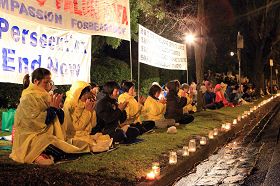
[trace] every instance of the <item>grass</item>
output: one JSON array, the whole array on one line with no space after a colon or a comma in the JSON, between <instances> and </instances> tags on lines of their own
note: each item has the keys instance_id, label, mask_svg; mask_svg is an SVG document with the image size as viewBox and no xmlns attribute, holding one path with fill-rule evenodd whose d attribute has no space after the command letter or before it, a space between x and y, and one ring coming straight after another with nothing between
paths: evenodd
<instances>
[{"instance_id":1,"label":"grass","mask_svg":"<svg viewBox=\"0 0 280 186\"><path fill-rule=\"evenodd\" d=\"M165 154L172 150L176 150L186 144L191 137L195 135L207 135L209 130L219 127L226 122L230 122L244 111L259 103L262 100L258 100L253 104L240 106L233 108L223 108L219 110L209 110L194 114L195 120L191 124L184 126L177 127L177 134L167 134L165 129L157 129L155 133L147 134L142 135L140 138L144 139L144 142L128 146L120 146L118 149L111 152L103 153L92 155L91 154L82 156L78 161L68 162L68 163L56 165L57 168L62 170L69 171L91 173L97 175L111 176L117 179L127 179L134 182L144 176L148 169L150 169L152 162L156 161L163 162L167 162L168 158ZM0 135L4 134L2 131Z\"/></svg>"},{"instance_id":2,"label":"grass","mask_svg":"<svg viewBox=\"0 0 280 186\"><path fill-rule=\"evenodd\" d=\"M250 105L245 105L233 108L223 108L219 110L207 110L207 111L193 114L195 118L194 122L186 126L178 127L178 134L167 134L165 130L156 130L156 132L151 134L145 134L140 137L145 140L144 142L130 146L122 146L118 149L109 153L105 153L96 155L87 155L83 157L78 161L60 165L59 168L63 170L81 172L90 172L95 174L111 176L119 178L125 178L129 180L134 181L144 176L148 169L150 169L152 162L157 161L162 162L162 158L169 159L163 155L173 149L177 149L187 143L188 139L195 135L207 135L208 131L220 126L226 122L232 122L239 114L260 102L260 100Z\"/></svg>"}]
</instances>

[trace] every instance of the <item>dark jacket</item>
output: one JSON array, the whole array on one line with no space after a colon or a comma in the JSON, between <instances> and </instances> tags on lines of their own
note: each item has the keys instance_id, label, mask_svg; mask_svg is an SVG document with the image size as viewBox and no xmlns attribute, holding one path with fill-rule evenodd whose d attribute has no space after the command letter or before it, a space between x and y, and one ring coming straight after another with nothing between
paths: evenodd
<instances>
[{"instance_id":1,"label":"dark jacket","mask_svg":"<svg viewBox=\"0 0 280 186\"><path fill-rule=\"evenodd\" d=\"M126 120L127 116L125 111L120 111L122 110L118 109L117 101L115 99L111 99L110 97L106 95L106 96L97 101L96 106L97 123L95 131L97 132L101 132L104 134L110 134L113 132L119 127L119 123L123 123Z\"/></svg>"},{"instance_id":2,"label":"dark jacket","mask_svg":"<svg viewBox=\"0 0 280 186\"><path fill-rule=\"evenodd\" d=\"M183 97L180 98L175 91L169 91L166 98L167 98L166 109L165 118L170 119L180 120L183 115L183 108L187 103L187 98Z\"/></svg>"}]
</instances>

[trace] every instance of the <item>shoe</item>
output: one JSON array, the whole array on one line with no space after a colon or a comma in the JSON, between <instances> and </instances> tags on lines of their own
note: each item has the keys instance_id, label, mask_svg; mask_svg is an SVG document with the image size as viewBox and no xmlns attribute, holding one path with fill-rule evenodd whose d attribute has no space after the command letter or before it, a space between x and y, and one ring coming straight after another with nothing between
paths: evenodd
<instances>
[{"instance_id":1,"label":"shoe","mask_svg":"<svg viewBox=\"0 0 280 186\"><path fill-rule=\"evenodd\" d=\"M49 156L45 154L42 154L38 156L34 161L34 163L40 165L45 166L49 166L54 164L54 162L53 157Z\"/></svg>"}]
</instances>

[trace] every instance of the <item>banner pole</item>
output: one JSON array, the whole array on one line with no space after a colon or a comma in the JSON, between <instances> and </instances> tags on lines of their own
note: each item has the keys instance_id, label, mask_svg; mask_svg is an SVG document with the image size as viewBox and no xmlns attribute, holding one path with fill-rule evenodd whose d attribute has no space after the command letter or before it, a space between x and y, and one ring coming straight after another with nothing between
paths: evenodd
<instances>
[{"instance_id":1,"label":"banner pole","mask_svg":"<svg viewBox=\"0 0 280 186\"><path fill-rule=\"evenodd\" d=\"M133 64L132 61L133 63L132 58L132 43L131 45L132 41L130 39L129 43L130 41L130 78L132 82L133 78Z\"/></svg>"},{"instance_id":2,"label":"banner pole","mask_svg":"<svg viewBox=\"0 0 280 186\"><path fill-rule=\"evenodd\" d=\"M140 99L140 63L138 60L138 103Z\"/></svg>"}]
</instances>

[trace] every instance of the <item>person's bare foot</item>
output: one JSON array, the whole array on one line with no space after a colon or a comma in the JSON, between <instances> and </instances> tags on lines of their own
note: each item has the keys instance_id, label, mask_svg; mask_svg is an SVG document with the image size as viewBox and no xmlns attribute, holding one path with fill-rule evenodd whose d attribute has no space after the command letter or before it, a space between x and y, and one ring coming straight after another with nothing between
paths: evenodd
<instances>
[{"instance_id":1,"label":"person's bare foot","mask_svg":"<svg viewBox=\"0 0 280 186\"><path fill-rule=\"evenodd\" d=\"M39 165L46 166L53 165L54 163L54 162L53 158L45 154L42 154L38 156L34 161L34 163Z\"/></svg>"}]
</instances>

